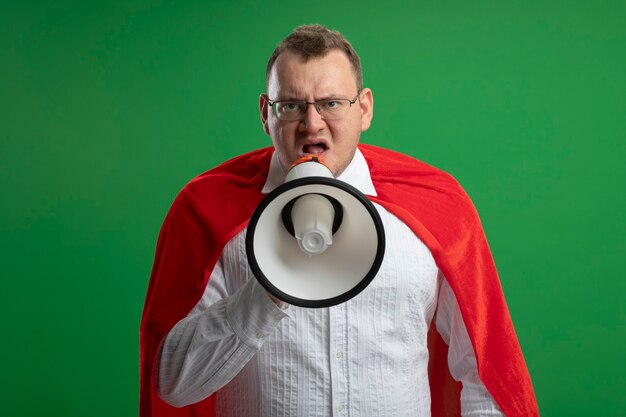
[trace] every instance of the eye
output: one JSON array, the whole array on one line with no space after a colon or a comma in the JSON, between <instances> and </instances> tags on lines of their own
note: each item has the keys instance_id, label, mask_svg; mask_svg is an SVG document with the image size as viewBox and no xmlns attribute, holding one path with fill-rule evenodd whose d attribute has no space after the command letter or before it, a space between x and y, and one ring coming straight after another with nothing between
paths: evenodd
<instances>
[{"instance_id":1,"label":"eye","mask_svg":"<svg viewBox=\"0 0 626 417\"><path fill-rule=\"evenodd\" d=\"M340 100L334 100L330 99L332 100L326 100L321 102L320 105L323 109L330 110L336 110L342 107L345 104Z\"/></svg>"},{"instance_id":2,"label":"eye","mask_svg":"<svg viewBox=\"0 0 626 417\"><path fill-rule=\"evenodd\" d=\"M298 102L283 102L279 104L279 111L285 113L290 113L299 111L300 106Z\"/></svg>"}]
</instances>

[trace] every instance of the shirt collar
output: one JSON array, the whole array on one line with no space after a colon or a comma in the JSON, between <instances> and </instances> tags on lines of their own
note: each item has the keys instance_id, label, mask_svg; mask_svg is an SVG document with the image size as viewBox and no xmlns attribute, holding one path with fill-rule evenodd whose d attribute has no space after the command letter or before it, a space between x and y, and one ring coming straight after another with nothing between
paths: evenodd
<instances>
[{"instance_id":1,"label":"shirt collar","mask_svg":"<svg viewBox=\"0 0 626 417\"><path fill-rule=\"evenodd\" d=\"M372 181L367 163L358 147L352 160L345 170L341 173L337 179L355 187L363 194L376 197L377 194ZM274 152L271 159L269 171L267 179L261 193L267 194L285 182L286 172L279 160L276 152Z\"/></svg>"}]
</instances>

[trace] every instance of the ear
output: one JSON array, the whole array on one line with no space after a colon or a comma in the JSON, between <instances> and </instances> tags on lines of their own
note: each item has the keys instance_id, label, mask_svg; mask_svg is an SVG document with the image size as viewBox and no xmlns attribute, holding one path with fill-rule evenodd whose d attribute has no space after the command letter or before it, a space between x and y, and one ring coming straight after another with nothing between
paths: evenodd
<instances>
[{"instance_id":1,"label":"ear","mask_svg":"<svg viewBox=\"0 0 626 417\"><path fill-rule=\"evenodd\" d=\"M268 96L265 94L261 94L259 98L259 107L261 119L265 133L269 135L268 120L269 112L271 108L268 103Z\"/></svg>"},{"instance_id":2,"label":"ear","mask_svg":"<svg viewBox=\"0 0 626 417\"><path fill-rule=\"evenodd\" d=\"M374 106L373 95L371 89L365 88L360 93L358 102L360 107L361 113L361 131L366 131L370 127L371 121L373 117L373 110Z\"/></svg>"}]
</instances>

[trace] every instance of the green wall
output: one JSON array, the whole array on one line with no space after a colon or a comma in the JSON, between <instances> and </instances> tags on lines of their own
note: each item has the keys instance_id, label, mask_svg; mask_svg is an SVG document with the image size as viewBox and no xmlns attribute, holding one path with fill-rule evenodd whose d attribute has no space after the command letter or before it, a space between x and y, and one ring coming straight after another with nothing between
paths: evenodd
<instances>
[{"instance_id":1,"label":"green wall","mask_svg":"<svg viewBox=\"0 0 626 417\"><path fill-rule=\"evenodd\" d=\"M257 110L258 94L263 92L265 63L275 44L298 24L319 22L343 31L363 57L365 84L375 91L375 122L361 140L405 152L453 173L465 187L480 211L544 416L625 416L625 322L624 302L626 97L626 2L615 1L497 2L354 2L156 2L29 1L0 7L0 253L1 405L5 416L132 416L138 412L138 327L159 227L176 193L189 179L224 160L270 143L262 131Z\"/></svg>"}]
</instances>

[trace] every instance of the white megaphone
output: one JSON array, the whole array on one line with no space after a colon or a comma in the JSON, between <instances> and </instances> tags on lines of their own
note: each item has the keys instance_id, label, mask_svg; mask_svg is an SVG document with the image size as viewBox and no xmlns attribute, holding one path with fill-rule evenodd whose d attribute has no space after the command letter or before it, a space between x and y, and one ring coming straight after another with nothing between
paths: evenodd
<instances>
[{"instance_id":1,"label":"white megaphone","mask_svg":"<svg viewBox=\"0 0 626 417\"><path fill-rule=\"evenodd\" d=\"M287 175L286 182L267 195L253 213L247 229L246 246L248 262L256 278L267 291L278 299L297 306L314 308L331 306L347 301L365 289L378 272L384 256L385 240L383 224L376 209L366 196L349 184L335 179L329 169L315 155L297 161Z\"/></svg>"}]
</instances>

